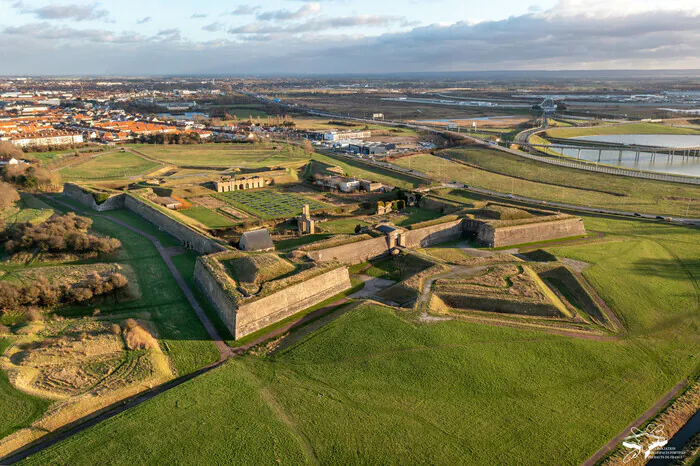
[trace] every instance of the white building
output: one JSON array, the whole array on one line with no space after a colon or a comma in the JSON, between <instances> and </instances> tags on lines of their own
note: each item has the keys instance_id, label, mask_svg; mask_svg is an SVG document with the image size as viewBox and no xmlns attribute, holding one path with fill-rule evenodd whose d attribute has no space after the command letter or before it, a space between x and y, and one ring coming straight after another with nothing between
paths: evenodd
<instances>
[{"instance_id":1,"label":"white building","mask_svg":"<svg viewBox=\"0 0 700 466\"><path fill-rule=\"evenodd\" d=\"M82 144L84 140L82 135L77 133L72 133L60 131L48 131L32 135L15 137L9 141L15 145L23 148L31 146L59 146L75 144Z\"/></svg>"}]
</instances>

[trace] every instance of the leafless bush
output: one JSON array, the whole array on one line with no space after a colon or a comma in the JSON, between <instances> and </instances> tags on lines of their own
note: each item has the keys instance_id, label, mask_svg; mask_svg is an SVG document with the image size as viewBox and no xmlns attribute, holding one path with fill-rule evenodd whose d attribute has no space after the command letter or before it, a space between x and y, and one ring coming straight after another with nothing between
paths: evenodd
<instances>
[{"instance_id":1,"label":"leafless bush","mask_svg":"<svg viewBox=\"0 0 700 466\"><path fill-rule=\"evenodd\" d=\"M10 328L2 324L0 324L0 335L6 335L10 333Z\"/></svg>"},{"instance_id":2,"label":"leafless bush","mask_svg":"<svg viewBox=\"0 0 700 466\"><path fill-rule=\"evenodd\" d=\"M133 319L129 319L127 322L127 330L125 338L128 349L134 350L156 348L158 345L157 341L147 330L142 327Z\"/></svg>"}]
</instances>

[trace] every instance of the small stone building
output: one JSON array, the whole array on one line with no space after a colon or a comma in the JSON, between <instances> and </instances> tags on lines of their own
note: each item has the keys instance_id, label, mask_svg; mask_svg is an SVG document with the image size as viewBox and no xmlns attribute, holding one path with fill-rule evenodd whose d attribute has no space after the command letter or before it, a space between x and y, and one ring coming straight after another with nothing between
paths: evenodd
<instances>
[{"instance_id":1,"label":"small stone building","mask_svg":"<svg viewBox=\"0 0 700 466\"><path fill-rule=\"evenodd\" d=\"M226 192L244 190L260 188L265 187L268 183L265 178L255 175L257 176L245 177L222 178L221 180L215 182L217 192Z\"/></svg>"},{"instance_id":2,"label":"small stone building","mask_svg":"<svg viewBox=\"0 0 700 466\"><path fill-rule=\"evenodd\" d=\"M239 242L239 248L245 251L266 251L275 249L274 244L267 229L259 229L261 230L256 230L244 232Z\"/></svg>"}]
</instances>

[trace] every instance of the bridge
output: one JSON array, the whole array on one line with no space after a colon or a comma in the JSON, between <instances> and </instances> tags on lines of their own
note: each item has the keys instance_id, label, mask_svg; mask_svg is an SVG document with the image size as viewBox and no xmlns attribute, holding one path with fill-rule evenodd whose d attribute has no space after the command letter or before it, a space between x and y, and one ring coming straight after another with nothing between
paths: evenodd
<instances>
[{"instance_id":1,"label":"bridge","mask_svg":"<svg viewBox=\"0 0 700 466\"><path fill-rule=\"evenodd\" d=\"M644 153L651 154L652 161L656 160L657 155L665 155L669 161L676 157L682 157L683 160L700 157L700 148L680 148L633 146L607 145L609 146L591 145L542 144L535 144L527 142L520 144L520 147L527 150L530 155L533 151L551 155L551 151L558 152L563 155L565 150L577 151L577 159L581 159L581 152L584 150L598 151L598 163L601 160L603 151L613 152L618 151L618 160L621 161L624 152L635 152L635 160L639 160L640 154Z\"/></svg>"}]
</instances>

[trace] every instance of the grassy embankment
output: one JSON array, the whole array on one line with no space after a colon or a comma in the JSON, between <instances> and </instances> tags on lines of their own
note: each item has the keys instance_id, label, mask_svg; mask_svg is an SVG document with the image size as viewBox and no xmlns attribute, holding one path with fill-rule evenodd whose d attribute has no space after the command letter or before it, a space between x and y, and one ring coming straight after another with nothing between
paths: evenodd
<instances>
[{"instance_id":1,"label":"grassy embankment","mask_svg":"<svg viewBox=\"0 0 700 466\"><path fill-rule=\"evenodd\" d=\"M158 163L143 158L137 155L127 152L114 152L96 156L58 170L65 181L99 180L118 179L144 174L159 167Z\"/></svg>"},{"instance_id":2,"label":"grassy embankment","mask_svg":"<svg viewBox=\"0 0 700 466\"><path fill-rule=\"evenodd\" d=\"M355 177L367 179L403 188L411 189L423 185L428 184L428 181L406 174L364 163L358 160L349 159L344 157L327 155L317 153L313 153L312 158L317 161L330 166L337 166L342 168L344 174ZM301 177L312 174L307 170L302 172Z\"/></svg>"},{"instance_id":3,"label":"grassy embankment","mask_svg":"<svg viewBox=\"0 0 700 466\"><path fill-rule=\"evenodd\" d=\"M583 136L602 135L633 134L675 134L680 135L691 134L700 134L700 130L694 128L670 126L661 124L647 123L630 123L632 124L612 125L604 125L589 127L561 128L548 129L545 133L546 137L567 138Z\"/></svg>"},{"instance_id":4,"label":"grassy embankment","mask_svg":"<svg viewBox=\"0 0 700 466\"><path fill-rule=\"evenodd\" d=\"M300 148L291 145L262 143L258 144L228 144L224 143L216 144L211 144L187 145L154 145L146 144L129 146L148 156L161 162L178 166L189 166L227 168L235 167L246 168L258 168L272 166L298 166L309 159Z\"/></svg>"},{"instance_id":5,"label":"grassy embankment","mask_svg":"<svg viewBox=\"0 0 700 466\"><path fill-rule=\"evenodd\" d=\"M90 464L98 458L112 458L117 465L153 459L169 462L197 461L266 462L275 454L277 460L297 462L387 463L397 458L414 463L490 463L494 457L507 464L579 464L657 400L677 382L698 369L699 336L698 287L700 247L697 230L649 222L585 218L588 229L605 232L612 242L551 248L550 252L591 263L584 273L625 324L627 332L615 341L595 341L556 336L541 332L454 321L421 324L390 309L367 305L344 314L327 326L274 356L245 356L149 402L79 434L33 457L29 463Z\"/></svg>"},{"instance_id":6,"label":"grassy embankment","mask_svg":"<svg viewBox=\"0 0 700 466\"><path fill-rule=\"evenodd\" d=\"M467 147L441 151L446 157L473 165L469 166L427 154L416 155L398 160L396 165L412 168L427 174L432 178L445 181L457 180L468 185L506 193L512 193L541 200L629 211L677 216L700 217L700 186L696 186L611 175L555 166L493 150Z\"/></svg>"}]
</instances>

